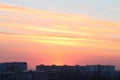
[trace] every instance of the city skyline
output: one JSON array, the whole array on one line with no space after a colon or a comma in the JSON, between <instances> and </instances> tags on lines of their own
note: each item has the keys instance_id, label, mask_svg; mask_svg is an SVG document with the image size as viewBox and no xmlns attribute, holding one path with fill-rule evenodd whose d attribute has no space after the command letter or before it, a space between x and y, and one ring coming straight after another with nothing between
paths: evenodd
<instances>
[{"instance_id":1,"label":"city skyline","mask_svg":"<svg viewBox=\"0 0 120 80\"><path fill-rule=\"evenodd\" d=\"M120 4L119 6L120 1L118 0L103 0L99 1L93 0L94 1L84 0L86 1L78 0L68 0L64 1L64 0L59 1L51 0L52 1L44 0L45 1L39 0L40 1L34 0L24 0L20 1L16 0L17 1L5 0L1 0L0 3L0 62L12 61L27 61L32 69L35 64L44 64L49 65L53 64L60 65L66 64L69 65L73 65L80 64L78 65L95 64L105 64L105 65L109 64L116 65L117 68L120 69L120 31Z\"/></svg>"},{"instance_id":2,"label":"city skyline","mask_svg":"<svg viewBox=\"0 0 120 80\"><path fill-rule=\"evenodd\" d=\"M116 69L114 65L94 65L78 66L80 65L73 66L69 66L65 65L61 66L51 65L36 65L36 66L35 70L28 69L27 64L27 62L7 62L5 63L0 63L0 79L3 80L74 80L72 79L79 80L102 80L100 79L105 80L119 80L120 78L120 71Z\"/></svg>"},{"instance_id":3,"label":"city skyline","mask_svg":"<svg viewBox=\"0 0 120 80\"><path fill-rule=\"evenodd\" d=\"M99 68L104 69L101 71L120 71L116 69L115 65L105 65L99 64L91 65L93 64L89 65L83 65L85 66L81 65L83 66L79 65L64 65L66 64L60 65L56 65L54 64L50 65L40 64L36 64L34 67L36 68L32 69L31 69L27 66L29 66L27 62L4 62L0 63L0 72L12 72L13 69L13 72L20 71L31 71L31 70L35 71L39 70L38 71L46 70L44 71L49 70L50 71L51 70L55 71L53 70L55 69L59 71L61 67L61 69L64 67L66 67L70 69L70 70L74 70L75 69L76 71L77 68L82 70L87 69L89 68L91 72L93 69L93 71L97 70L98 72Z\"/></svg>"}]
</instances>

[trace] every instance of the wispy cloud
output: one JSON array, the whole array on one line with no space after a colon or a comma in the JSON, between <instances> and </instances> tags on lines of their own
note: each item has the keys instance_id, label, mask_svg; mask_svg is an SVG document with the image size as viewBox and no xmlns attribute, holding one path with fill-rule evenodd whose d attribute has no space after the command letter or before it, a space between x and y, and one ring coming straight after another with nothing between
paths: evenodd
<instances>
[{"instance_id":1,"label":"wispy cloud","mask_svg":"<svg viewBox=\"0 0 120 80\"><path fill-rule=\"evenodd\" d=\"M0 26L1 24L0 31L3 32L19 34L25 34L23 35L19 35L17 36L22 36L25 38L27 37L28 39L26 40L31 40L34 42L50 44L60 44L64 45L81 46L97 47L119 49L119 46L116 44L119 44L120 34L119 29L120 31L120 23L118 22L113 22L101 20L97 20L91 17L79 15L69 14L56 13L54 12L44 11L32 9L27 8L18 6L14 6L6 4L0 4L0 11L6 13L4 14L0 13ZM38 35L40 36L35 36ZM110 47L111 46L113 47Z\"/></svg>"},{"instance_id":2,"label":"wispy cloud","mask_svg":"<svg viewBox=\"0 0 120 80\"><path fill-rule=\"evenodd\" d=\"M120 14L120 8L119 8L111 7L113 8L108 8L109 11L115 12L119 12Z\"/></svg>"}]
</instances>

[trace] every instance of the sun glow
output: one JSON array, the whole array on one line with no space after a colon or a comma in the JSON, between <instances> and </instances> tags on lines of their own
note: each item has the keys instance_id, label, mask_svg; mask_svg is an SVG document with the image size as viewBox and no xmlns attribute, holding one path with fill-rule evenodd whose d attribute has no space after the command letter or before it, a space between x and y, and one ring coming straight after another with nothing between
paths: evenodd
<instances>
[{"instance_id":1,"label":"sun glow","mask_svg":"<svg viewBox=\"0 0 120 80\"><path fill-rule=\"evenodd\" d=\"M6 53L4 54L0 54L0 56L6 56L9 58L12 54L12 57L16 59L16 55L21 57L17 57L20 61L23 56L24 58L30 62L39 63L53 64L62 65L67 63L70 64L78 64L97 63L97 61L103 63L106 61L106 63L110 60L116 62L120 59L119 53L120 51L120 23L118 22L114 22L103 20L99 20L83 15L68 14L58 13L27 8L25 7L16 6L5 4L0 4L0 12L1 10L0 17L0 53Z\"/></svg>"}]
</instances>

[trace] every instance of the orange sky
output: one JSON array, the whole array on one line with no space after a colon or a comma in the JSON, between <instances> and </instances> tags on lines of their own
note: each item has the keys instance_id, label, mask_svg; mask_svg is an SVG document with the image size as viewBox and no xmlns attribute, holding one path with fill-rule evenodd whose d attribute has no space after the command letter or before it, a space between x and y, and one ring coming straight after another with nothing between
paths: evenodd
<instances>
[{"instance_id":1,"label":"orange sky","mask_svg":"<svg viewBox=\"0 0 120 80\"><path fill-rule=\"evenodd\" d=\"M114 22L102 20L99 20L93 17L83 15L69 14L60 13L45 11L32 9L23 7L10 5L6 4L0 4L0 56L0 60L1 62L6 61L25 61L29 62L30 68L32 68L37 64L54 64L61 65L65 64L72 65L78 64L82 65L93 64L113 64L120 68L120 38L120 23L118 22Z\"/></svg>"}]
</instances>

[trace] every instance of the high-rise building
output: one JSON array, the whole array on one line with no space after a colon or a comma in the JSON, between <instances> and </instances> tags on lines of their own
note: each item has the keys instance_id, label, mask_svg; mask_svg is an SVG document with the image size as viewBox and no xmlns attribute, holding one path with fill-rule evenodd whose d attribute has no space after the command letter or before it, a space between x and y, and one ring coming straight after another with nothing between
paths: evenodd
<instances>
[{"instance_id":1,"label":"high-rise building","mask_svg":"<svg viewBox=\"0 0 120 80\"><path fill-rule=\"evenodd\" d=\"M27 71L27 63L25 62L7 62L5 63L0 63L0 72L20 72Z\"/></svg>"},{"instance_id":2,"label":"high-rise building","mask_svg":"<svg viewBox=\"0 0 120 80\"><path fill-rule=\"evenodd\" d=\"M90 65L86 66L86 69L91 72L97 71L108 72L114 72L115 70L115 66L113 65Z\"/></svg>"}]
</instances>

